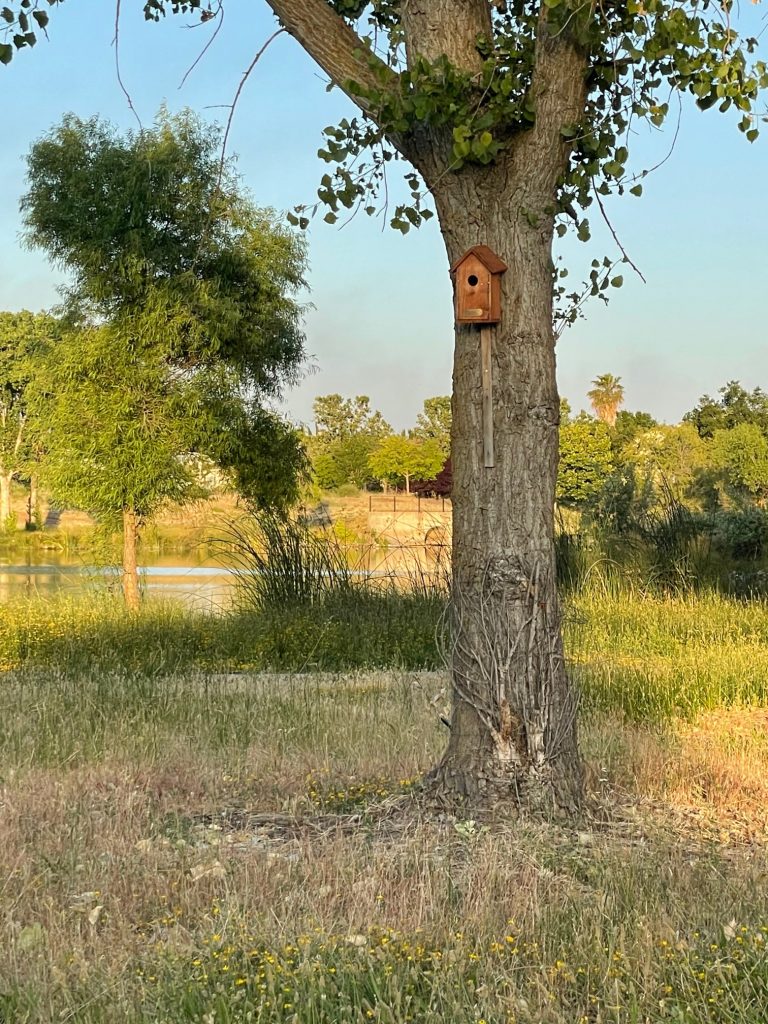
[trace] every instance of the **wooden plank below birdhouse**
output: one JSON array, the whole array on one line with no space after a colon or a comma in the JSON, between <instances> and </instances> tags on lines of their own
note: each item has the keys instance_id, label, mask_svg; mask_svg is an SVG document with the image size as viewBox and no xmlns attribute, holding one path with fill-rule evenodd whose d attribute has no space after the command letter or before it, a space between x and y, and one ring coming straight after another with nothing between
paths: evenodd
<instances>
[{"instance_id":1,"label":"wooden plank below birdhouse","mask_svg":"<svg viewBox=\"0 0 768 1024\"><path fill-rule=\"evenodd\" d=\"M480 332L481 367L482 381L482 411L483 449L484 465L486 469L495 467L494 447L493 410L492 353L492 327L483 327Z\"/></svg>"}]
</instances>

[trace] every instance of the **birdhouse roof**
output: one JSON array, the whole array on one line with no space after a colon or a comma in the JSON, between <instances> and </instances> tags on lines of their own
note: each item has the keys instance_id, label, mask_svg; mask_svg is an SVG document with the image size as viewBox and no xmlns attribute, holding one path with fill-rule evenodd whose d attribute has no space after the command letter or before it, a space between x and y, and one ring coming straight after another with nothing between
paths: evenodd
<instances>
[{"instance_id":1,"label":"birdhouse roof","mask_svg":"<svg viewBox=\"0 0 768 1024\"><path fill-rule=\"evenodd\" d=\"M508 268L506 264L486 245L475 245L465 252L451 267L451 273L455 273L460 266L471 256L474 256L481 261L489 272L493 274L504 273Z\"/></svg>"}]
</instances>

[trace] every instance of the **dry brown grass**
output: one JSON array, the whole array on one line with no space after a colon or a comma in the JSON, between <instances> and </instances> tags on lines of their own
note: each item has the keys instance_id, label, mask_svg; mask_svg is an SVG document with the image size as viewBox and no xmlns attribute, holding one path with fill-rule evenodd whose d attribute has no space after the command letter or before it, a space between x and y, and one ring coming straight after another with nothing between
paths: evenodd
<instances>
[{"instance_id":1,"label":"dry brown grass","mask_svg":"<svg viewBox=\"0 0 768 1024\"><path fill-rule=\"evenodd\" d=\"M651 992L660 942L676 942L696 929L714 931L733 919L755 925L768 920L765 889L767 715L762 711L719 712L670 729L630 726L606 717L586 721L583 734L598 816L575 827L520 821L485 826L428 815L410 796L410 782L436 758L444 738L439 721L445 680L439 675L380 673L373 676L218 680L199 676L155 685L173 686L173 700L160 705L153 689L135 699L157 703L159 716L118 720L85 743L72 713L92 714L99 705L87 679L73 682L83 693L46 709L50 727L60 729L54 758L49 747L8 740L25 729L23 717L6 717L0 798L0 989L37 992L36 1009L18 1020L133 1020L135 968L158 957L194 957L213 934L234 935L244 927L271 943L291 942L303 934L366 935L372 927L407 935L425 934L447 951L470 935L473 943L491 944L510 932L528 938L544 961L575 960L606 972L617 949L634 963L633 983ZM30 724L46 695L26 676L10 680ZM120 1015L92 1016L84 990L123 1008ZM525 1020L568 1021L551 1008Z\"/></svg>"}]
</instances>

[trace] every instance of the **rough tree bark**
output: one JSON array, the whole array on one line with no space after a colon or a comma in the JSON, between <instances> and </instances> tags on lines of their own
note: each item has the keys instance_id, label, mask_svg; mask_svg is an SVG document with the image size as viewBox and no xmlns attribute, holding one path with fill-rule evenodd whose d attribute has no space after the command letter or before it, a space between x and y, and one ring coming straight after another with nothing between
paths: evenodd
<instances>
[{"instance_id":1,"label":"rough tree bark","mask_svg":"<svg viewBox=\"0 0 768 1024\"><path fill-rule=\"evenodd\" d=\"M457 327L454 352L452 457L453 473L452 629L451 645L454 698L449 746L436 775L442 787L476 802L507 796L529 804L551 803L573 811L581 800L581 773L576 741L575 700L564 666L555 571L553 509L558 456L559 406L552 327L551 216L542 217L535 228L518 212L529 200L524 167L512 175L503 167L439 188L436 198L450 263L480 240L502 256L509 268L502 281L502 321L493 331L492 358L495 467L484 468L480 331L475 326ZM491 188L499 200L484 208L481 197Z\"/></svg>"},{"instance_id":2,"label":"rough tree bark","mask_svg":"<svg viewBox=\"0 0 768 1024\"><path fill-rule=\"evenodd\" d=\"M456 329L453 386L453 615L451 645L453 708L449 746L433 777L438 790L478 803L500 800L574 811L582 800L582 775L576 735L576 701L564 665L555 570L553 506L558 456L559 401L556 382L552 306L553 268L551 256L557 189L570 157L562 129L578 123L585 109L587 60L567 31L549 32L546 5L542 5L531 94L536 116L533 127L516 135L493 166L470 165L454 172L451 131L423 125L389 140L418 168L433 195L450 265L474 244L487 244L509 265L502 284L502 321L494 331L492 360L496 465L488 470L483 466L480 332L473 326ZM475 41L491 31L489 0L407 0L400 6L408 61L446 55L457 68L473 76L481 67ZM360 44L324 0L267 0L284 25L343 89L351 79L370 86L371 58L358 79ZM379 67L378 89L387 72Z\"/></svg>"},{"instance_id":3,"label":"rough tree bark","mask_svg":"<svg viewBox=\"0 0 768 1024\"><path fill-rule=\"evenodd\" d=\"M132 612L137 612L140 607L140 594L137 555L137 551L139 528L139 519L136 512L132 507L123 508L123 542L122 587L126 607Z\"/></svg>"}]
</instances>

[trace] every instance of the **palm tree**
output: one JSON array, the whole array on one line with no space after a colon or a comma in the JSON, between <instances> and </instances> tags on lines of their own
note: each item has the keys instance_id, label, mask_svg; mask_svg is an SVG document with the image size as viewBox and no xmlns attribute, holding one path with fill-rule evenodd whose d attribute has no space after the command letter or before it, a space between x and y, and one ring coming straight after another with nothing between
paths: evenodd
<instances>
[{"instance_id":1,"label":"palm tree","mask_svg":"<svg viewBox=\"0 0 768 1024\"><path fill-rule=\"evenodd\" d=\"M620 377L616 377L611 374L603 374L592 380L593 388L586 394L597 417L611 427L615 426L618 409L623 404L624 396L624 390Z\"/></svg>"}]
</instances>

